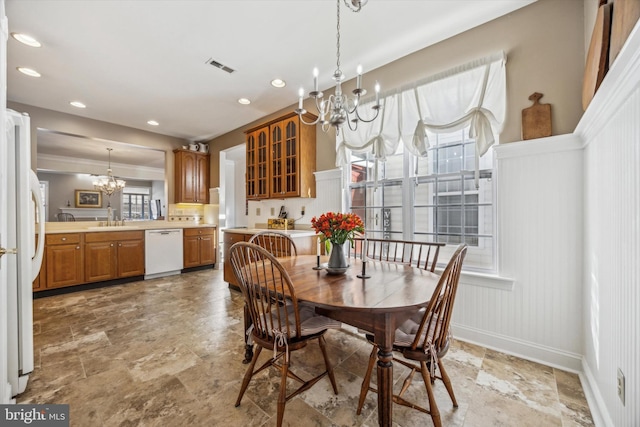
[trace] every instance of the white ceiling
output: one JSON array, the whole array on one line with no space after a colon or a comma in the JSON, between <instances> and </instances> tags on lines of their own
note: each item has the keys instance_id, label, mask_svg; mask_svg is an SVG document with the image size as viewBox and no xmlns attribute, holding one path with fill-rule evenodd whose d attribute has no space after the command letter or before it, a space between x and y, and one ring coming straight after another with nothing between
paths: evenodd
<instances>
[{"instance_id":1,"label":"white ceiling","mask_svg":"<svg viewBox=\"0 0 640 427\"><path fill-rule=\"evenodd\" d=\"M336 43L336 3L332 0L231 0L104 1L100 0L5 0L10 32L30 33L44 44L41 48L30 48L9 37L8 46L8 100L192 140L198 140L218 136L295 103L299 86L310 90L313 66L320 68L320 89L332 87L331 75L335 67ZM360 13L354 13L341 6L341 66L348 79L354 78L357 63L370 70L531 3L536 0L371 0ZM232 75L205 63L210 57L236 70ZM43 75L39 78L28 77L16 71L18 65L33 68ZM285 89L274 89L269 82L278 76L288 82ZM81 100L88 107L82 111L69 105L70 100ZM248 107L236 103L239 97L247 97L253 102ZM157 128L147 124L151 118L161 123Z\"/></svg>"}]
</instances>

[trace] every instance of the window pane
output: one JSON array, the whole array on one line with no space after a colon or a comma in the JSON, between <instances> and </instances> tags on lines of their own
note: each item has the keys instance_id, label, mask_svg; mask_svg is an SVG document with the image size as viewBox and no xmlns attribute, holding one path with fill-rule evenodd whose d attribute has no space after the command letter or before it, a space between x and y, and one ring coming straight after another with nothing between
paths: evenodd
<instances>
[{"instance_id":1,"label":"window pane","mask_svg":"<svg viewBox=\"0 0 640 427\"><path fill-rule=\"evenodd\" d=\"M378 179L389 179L402 178L404 175L404 164L403 166L404 157L402 153L401 153L388 156L386 162L379 162L380 175Z\"/></svg>"},{"instance_id":2,"label":"window pane","mask_svg":"<svg viewBox=\"0 0 640 427\"><path fill-rule=\"evenodd\" d=\"M352 154L350 192L353 211L364 219L368 235L373 237L430 242L443 242L448 245L440 257L440 265L445 264L459 243L466 242L469 246L464 268L494 269L494 221L492 171L492 154L488 153L480 159L480 173L479 188L475 182L475 141L468 138L469 128L446 134L429 134L430 147L427 157L416 157L407 152L394 154L378 165L378 186L375 192L373 188L374 163L363 154ZM410 212L407 207L413 205Z\"/></svg>"},{"instance_id":3,"label":"window pane","mask_svg":"<svg viewBox=\"0 0 640 427\"><path fill-rule=\"evenodd\" d=\"M122 213L121 218L124 219L133 220L150 219L150 214L148 206L149 196L146 194L123 194L122 199Z\"/></svg>"}]
</instances>

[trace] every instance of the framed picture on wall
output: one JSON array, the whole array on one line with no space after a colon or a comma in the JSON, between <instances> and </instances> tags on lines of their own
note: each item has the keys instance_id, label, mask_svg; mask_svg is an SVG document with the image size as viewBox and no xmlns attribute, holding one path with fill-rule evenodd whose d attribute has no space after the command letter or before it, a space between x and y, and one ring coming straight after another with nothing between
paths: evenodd
<instances>
[{"instance_id":1,"label":"framed picture on wall","mask_svg":"<svg viewBox=\"0 0 640 427\"><path fill-rule=\"evenodd\" d=\"M98 191L88 190L75 190L75 208L102 208L102 193Z\"/></svg>"}]
</instances>

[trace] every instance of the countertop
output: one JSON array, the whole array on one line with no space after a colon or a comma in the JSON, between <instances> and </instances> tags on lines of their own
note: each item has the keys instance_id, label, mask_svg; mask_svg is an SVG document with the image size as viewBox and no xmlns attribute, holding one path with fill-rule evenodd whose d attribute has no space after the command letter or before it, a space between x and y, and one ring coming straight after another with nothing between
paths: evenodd
<instances>
[{"instance_id":1,"label":"countertop","mask_svg":"<svg viewBox=\"0 0 640 427\"><path fill-rule=\"evenodd\" d=\"M45 223L45 234L88 232L134 231L138 230L143 231L147 230L168 229L200 228L209 227L217 228L217 225L191 222L166 221L158 220L156 221L139 221L125 222L125 226L100 226L98 221L57 222L49 222Z\"/></svg>"},{"instance_id":2,"label":"countertop","mask_svg":"<svg viewBox=\"0 0 640 427\"><path fill-rule=\"evenodd\" d=\"M295 230L297 229L289 230L270 229L256 228L227 228L220 231L225 232L243 234L256 234L260 232L267 231L271 231L286 234L293 238L302 237L310 237L316 235L315 231L311 229L301 230Z\"/></svg>"}]
</instances>

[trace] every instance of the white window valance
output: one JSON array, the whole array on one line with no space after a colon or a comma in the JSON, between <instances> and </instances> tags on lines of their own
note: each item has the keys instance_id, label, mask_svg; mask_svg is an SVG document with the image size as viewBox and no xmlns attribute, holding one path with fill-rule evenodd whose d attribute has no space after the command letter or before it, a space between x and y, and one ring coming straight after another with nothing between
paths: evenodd
<instances>
[{"instance_id":1,"label":"white window valance","mask_svg":"<svg viewBox=\"0 0 640 427\"><path fill-rule=\"evenodd\" d=\"M470 137L476 140L476 174L478 169L479 157L486 153L502 129L506 107L506 75L505 71L506 55L502 52L454 68L380 95L380 102L383 108L379 118L371 123L359 122L357 130L351 131L346 124L336 141L336 167L348 164L347 149L358 153L371 152L376 161L385 161L387 155L393 155L401 141L408 151L417 156L425 157L430 146L426 130L436 133L450 132L468 127L470 128ZM360 108L366 114L374 104L375 99L365 100Z\"/></svg>"}]
</instances>

